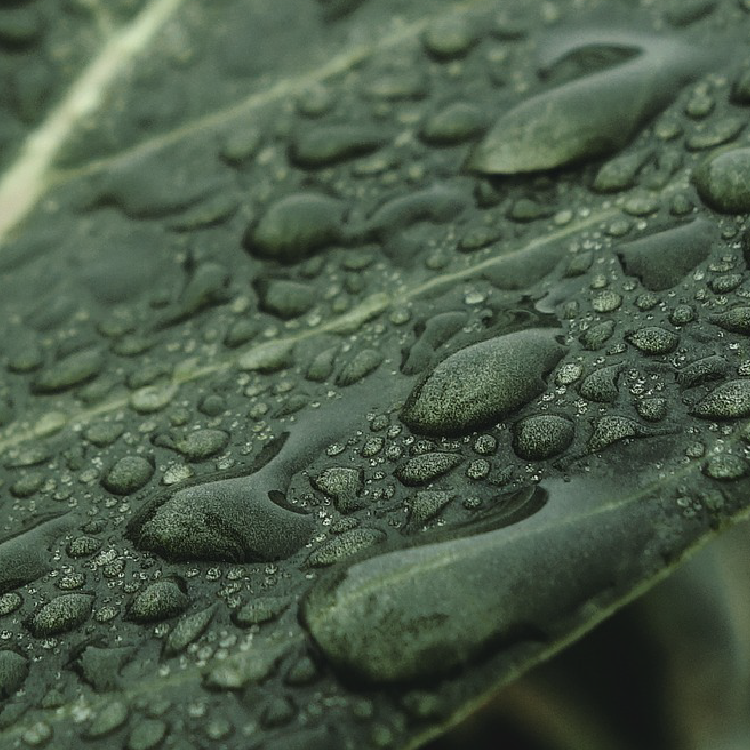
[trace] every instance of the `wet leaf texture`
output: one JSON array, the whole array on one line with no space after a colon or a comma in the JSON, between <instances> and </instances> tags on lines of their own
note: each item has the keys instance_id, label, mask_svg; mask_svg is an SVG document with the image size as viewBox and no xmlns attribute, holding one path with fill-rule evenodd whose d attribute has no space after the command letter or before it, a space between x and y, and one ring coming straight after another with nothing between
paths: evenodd
<instances>
[{"instance_id":1,"label":"wet leaf texture","mask_svg":"<svg viewBox=\"0 0 750 750\"><path fill-rule=\"evenodd\" d=\"M691 15L660 3L560 2L549 4L316 0L277 2L166 0L100 3L29 0L0 8L0 166L0 277L3 326L0 361L0 746L197 750L202 747L343 750L416 747L537 662L547 658L671 570L691 550L746 513L750 402L747 147L748 70L730 50L750 33L750 13L728 0Z\"/></svg>"}]
</instances>

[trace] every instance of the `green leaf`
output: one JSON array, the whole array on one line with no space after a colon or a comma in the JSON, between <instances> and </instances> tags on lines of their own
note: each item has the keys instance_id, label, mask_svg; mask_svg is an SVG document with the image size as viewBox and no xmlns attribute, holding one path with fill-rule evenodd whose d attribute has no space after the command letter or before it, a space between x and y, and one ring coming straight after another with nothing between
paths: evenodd
<instances>
[{"instance_id":1,"label":"green leaf","mask_svg":"<svg viewBox=\"0 0 750 750\"><path fill-rule=\"evenodd\" d=\"M666 3L562 2L554 4L333 0L161 0L120 2L19 0L0 9L0 115L0 274L3 335L0 344L0 745L111 748L411 748L427 742L654 584L719 530L748 515L750 359L747 307L746 72L695 49L726 50L749 32L750 15L732 1L688 15ZM601 725L580 715L580 736L596 736Z\"/></svg>"}]
</instances>

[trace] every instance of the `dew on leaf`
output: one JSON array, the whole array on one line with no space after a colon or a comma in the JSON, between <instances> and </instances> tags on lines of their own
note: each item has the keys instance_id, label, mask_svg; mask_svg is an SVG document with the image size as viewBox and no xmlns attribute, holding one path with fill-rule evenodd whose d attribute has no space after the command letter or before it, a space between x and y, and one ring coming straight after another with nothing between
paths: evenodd
<instances>
[{"instance_id":1,"label":"dew on leaf","mask_svg":"<svg viewBox=\"0 0 750 750\"><path fill-rule=\"evenodd\" d=\"M516 424L513 444L515 453L523 458L537 460L550 458L563 452L571 445L574 435L573 423L565 417L554 415L535 415L524 418Z\"/></svg>"},{"instance_id":2,"label":"dew on leaf","mask_svg":"<svg viewBox=\"0 0 750 750\"><path fill-rule=\"evenodd\" d=\"M104 365L104 359L100 349L88 349L70 355L42 369L32 381L31 386L32 391L36 393L54 393L66 390L91 380L100 373Z\"/></svg>"},{"instance_id":3,"label":"dew on leaf","mask_svg":"<svg viewBox=\"0 0 750 750\"><path fill-rule=\"evenodd\" d=\"M0 592L5 593L22 585L33 581L47 573L51 566L49 547L53 542L72 528L73 520L70 515L62 515L44 521L24 532L6 539L0 543Z\"/></svg>"},{"instance_id":4,"label":"dew on leaf","mask_svg":"<svg viewBox=\"0 0 750 750\"><path fill-rule=\"evenodd\" d=\"M316 549L308 556L306 564L311 567L323 567L331 565L341 560L384 542L386 538L385 534L380 529L365 527L359 527L342 533L334 537Z\"/></svg>"},{"instance_id":5,"label":"dew on leaf","mask_svg":"<svg viewBox=\"0 0 750 750\"><path fill-rule=\"evenodd\" d=\"M462 462L461 456L449 453L429 452L414 457L397 467L395 475L404 485L411 486L426 484L438 477L448 473Z\"/></svg>"},{"instance_id":6,"label":"dew on leaf","mask_svg":"<svg viewBox=\"0 0 750 750\"><path fill-rule=\"evenodd\" d=\"M289 556L307 541L312 531L312 520L308 515L284 509L263 495L259 488L251 490L246 479L229 479L201 484L176 491L167 499L145 508L130 524L129 533L139 548L153 551L170 560L222 560L238 562L249 560L274 560Z\"/></svg>"},{"instance_id":7,"label":"dew on leaf","mask_svg":"<svg viewBox=\"0 0 750 750\"><path fill-rule=\"evenodd\" d=\"M733 148L708 156L698 167L692 176L702 201L722 213L733 214L746 213L750 208L750 179L747 175L750 171L750 148Z\"/></svg>"},{"instance_id":8,"label":"dew on leaf","mask_svg":"<svg viewBox=\"0 0 750 750\"><path fill-rule=\"evenodd\" d=\"M276 597L260 596L252 599L243 605L233 613L232 619L239 627L247 627L264 623L274 620L280 616L290 605L289 599L284 597Z\"/></svg>"},{"instance_id":9,"label":"dew on leaf","mask_svg":"<svg viewBox=\"0 0 750 750\"><path fill-rule=\"evenodd\" d=\"M564 354L564 348L555 341L555 332L531 329L495 338L463 349L444 360L413 390L404 407L402 417L404 421L418 431L429 433L460 434L494 422L525 404L544 389L544 377Z\"/></svg>"},{"instance_id":10,"label":"dew on leaf","mask_svg":"<svg viewBox=\"0 0 750 750\"><path fill-rule=\"evenodd\" d=\"M690 271L707 257L716 235L714 226L708 221L700 219L688 224L663 231L618 246L618 254L627 273L640 279L645 287L653 291L659 291L676 286Z\"/></svg>"},{"instance_id":11,"label":"dew on leaf","mask_svg":"<svg viewBox=\"0 0 750 750\"><path fill-rule=\"evenodd\" d=\"M217 608L216 604L194 613L185 615L178 620L170 632L165 644L165 653L170 656L180 653L191 643L201 636L212 620Z\"/></svg>"},{"instance_id":12,"label":"dew on leaf","mask_svg":"<svg viewBox=\"0 0 750 750\"><path fill-rule=\"evenodd\" d=\"M150 480L154 472L154 463L141 456L125 456L113 464L107 471L102 479L102 485L110 492L117 495L129 495L143 488Z\"/></svg>"},{"instance_id":13,"label":"dew on leaf","mask_svg":"<svg viewBox=\"0 0 750 750\"><path fill-rule=\"evenodd\" d=\"M343 207L340 201L319 193L301 193L289 195L270 205L257 223L248 229L243 240L244 246L251 254L285 263L296 263L335 241L339 237Z\"/></svg>"},{"instance_id":14,"label":"dew on leaf","mask_svg":"<svg viewBox=\"0 0 750 750\"><path fill-rule=\"evenodd\" d=\"M568 608L607 589L619 563L607 553L615 542L619 549L646 549L654 531L616 506L610 510L579 518L578 535L566 535L554 524L546 525L541 511L524 524L456 540L408 547L352 563L316 583L303 604L302 616L306 627L332 667L367 681L378 683L408 682L447 673L466 664L492 645L527 638L544 629L549 612L565 602ZM515 597L519 588L529 592L529 596ZM578 542L583 535L589 542L584 546ZM541 544L545 555L537 554Z\"/></svg>"},{"instance_id":15,"label":"dew on leaf","mask_svg":"<svg viewBox=\"0 0 750 750\"><path fill-rule=\"evenodd\" d=\"M722 384L712 390L693 407L693 414L699 417L710 419L730 419L750 415L750 379L735 379Z\"/></svg>"},{"instance_id":16,"label":"dew on leaf","mask_svg":"<svg viewBox=\"0 0 750 750\"><path fill-rule=\"evenodd\" d=\"M134 597L127 607L126 616L130 619L137 622L151 622L170 618L182 613L190 605L190 599L186 592L185 582L176 578L152 583Z\"/></svg>"},{"instance_id":17,"label":"dew on leaf","mask_svg":"<svg viewBox=\"0 0 750 750\"><path fill-rule=\"evenodd\" d=\"M368 504L367 498L362 493L364 488L363 473L361 469L344 466L334 466L326 469L312 479L312 484L318 489L333 500L338 510L343 513L348 513L364 507Z\"/></svg>"},{"instance_id":18,"label":"dew on leaf","mask_svg":"<svg viewBox=\"0 0 750 750\"><path fill-rule=\"evenodd\" d=\"M372 153L385 143L383 131L370 127L346 125L333 125L304 129L292 142L290 149L290 158L293 163L304 168L320 168Z\"/></svg>"},{"instance_id":19,"label":"dew on leaf","mask_svg":"<svg viewBox=\"0 0 750 750\"><path fill-rule=\"evenodd\" d=\"M612 47L632 47L636 54L631 60L613 68L578 79L523 101L499 118L484 139L472 152L467 163L469 169L486 174L513 174L546 170L612 153L626 145L645 123L669 104L681 85L696 76L704 62L689 49L667 37L659 38L631 37L614 31ZM608 33L590 33L574 37L562 47L582 47L589 41L606 45Z\"/></svg>"},{"instance_id":20,"label":"dew on leaf","mask_svg":"<svg viewBox=\"0 0 750 750\"><path fill-rule=\"evenodd\" d=\"M67 632L76 628L88 619L91 613L93 596L79 593L61 594L43 606L32 618L29 623L29 627L33 635L40 638Z\"/></svg>"},{"instance_id":21,"label":"dew on leaf","mask_svg":"<svg viewBox=\"0 0 750 750\"><path fill-rule=\"evenodd\" d=\"M673 332L661 327L655 326L647 326L626 334L626 340L645 354L654 355L666 354L675 350L679 341L679 337Z\"/></svg>"}]
</instances>

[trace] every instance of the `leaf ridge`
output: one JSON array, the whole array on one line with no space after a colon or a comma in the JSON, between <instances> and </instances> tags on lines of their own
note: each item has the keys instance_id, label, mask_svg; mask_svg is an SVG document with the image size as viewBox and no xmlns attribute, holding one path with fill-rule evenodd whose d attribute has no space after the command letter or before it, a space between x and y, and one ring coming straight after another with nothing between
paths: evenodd
<instances>
[{"instance_id":1,"label":"leaf ridge","mask_svg":"<svg viewBox=\"0 0 750 750\"><path fill-rule=\"evenodd\" d=\"M185 368L172 378L171 385L176 386L195 381L231 367L246 359L262 354L263 349L291 346L304 340L328 333L344 334L382 313L392 306L406 303L439 287L474 276L507 260L511 256L518 257L531 250L563 240L613 217L619 213L619 208L606 207L564 227L556 229L541 238L533 239L514 251L469 264L465 267L434 277L428 281L410 288L402 288L391 294L377 293L369 296L354 309L330 319L315 327L283 337L273 339L228 353L226 357L214 356L211 363L197 367ZM0 452L25 442L50 434L49 418L54 417L55 432L74 423L86 423L97 417L126 407L130 398L130 394L119 395L94 406L66 412L58 407L38 415L31 415L26 421L35 425L22 430L17 422L11 422L0 433Z\"/></svg>"},{"instance_id":2,"label":"leaf ridge","mask_svg":"<svg viewBox=\"0 0 750 750\"><path fill-rule=\"evenodd\" d=\"M170 17L177 11L183 0L152 0L137 16L117 33L111 34L105 41L99 53L41 125L30 134L21 150L20 156L0 180L0 242L29 214L47 189L52 165L59 151L77 125L85 118L97 110L109 88Z\"/></svg>"}]
</instances>

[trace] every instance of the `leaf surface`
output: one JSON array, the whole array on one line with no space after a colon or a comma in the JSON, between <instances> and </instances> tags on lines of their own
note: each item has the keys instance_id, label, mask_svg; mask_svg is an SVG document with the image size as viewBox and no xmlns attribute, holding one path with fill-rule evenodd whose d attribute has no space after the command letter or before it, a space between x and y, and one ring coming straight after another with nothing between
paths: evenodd
<instances>
[{"instance_id":1,"label":"leaf surface","mask_svg":"<svg viewBox=\"0 0 750 750\"><path fill-rule=\"evenodd\" d=\"M750 15L731 1L688 20L660 3L565 2L518 8L486 1L278 2L168 0L110 3L34 0L0 9L0 69L5 87L39 94L4 98L0 187L0 274L3 326L0 395L0 699L0 745L110 748L416 748L650 587L718 530L747 515L750 378L745 186L748 71L690 50L733 46L748 30ZM59 75L37 73L64 58Z\"/></svg>"}]
</instances>

